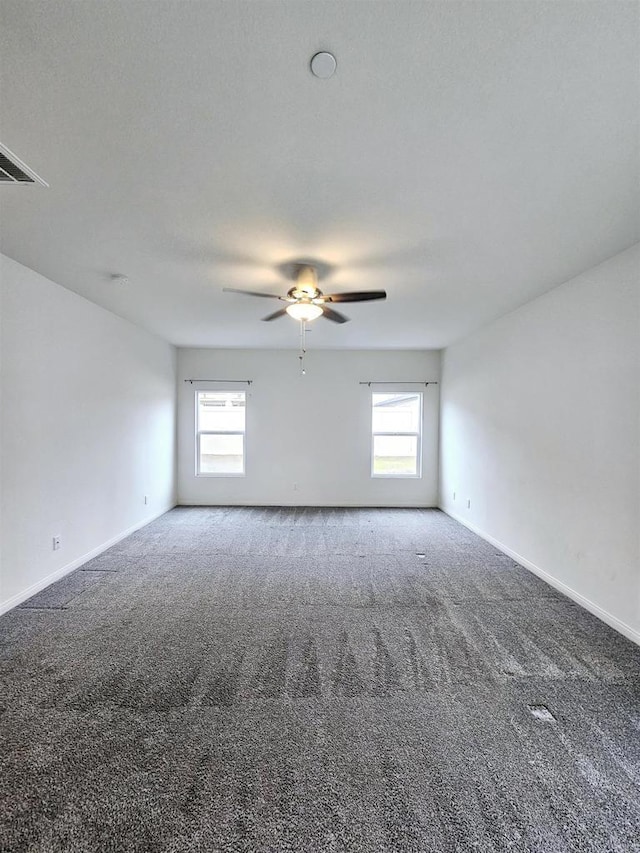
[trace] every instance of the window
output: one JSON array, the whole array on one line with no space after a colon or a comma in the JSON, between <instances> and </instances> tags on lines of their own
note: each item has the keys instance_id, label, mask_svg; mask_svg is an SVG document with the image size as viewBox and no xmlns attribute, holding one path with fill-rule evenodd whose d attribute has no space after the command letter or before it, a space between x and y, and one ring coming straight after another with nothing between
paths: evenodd
<instances>
[{"instance_id":1,"label":"window","mask_svg":"<svg viewBox=\"0 0 640 853\"><path fill-rule=\"evenodd\" d=\"M242 476L245 472L245 425L246 397L245 392L201 392L196 393L196 475L201 476Z\"/></svg>"},{"instance_id":2,"label":"window","mask_svg":"<svg viewBox=\"0 0 640 853\"><path fill-rule=\"evenodd\" d=\"M421 467L422 393L372 393L372 477L421 477Z\"/></svg>"}]
</instances>

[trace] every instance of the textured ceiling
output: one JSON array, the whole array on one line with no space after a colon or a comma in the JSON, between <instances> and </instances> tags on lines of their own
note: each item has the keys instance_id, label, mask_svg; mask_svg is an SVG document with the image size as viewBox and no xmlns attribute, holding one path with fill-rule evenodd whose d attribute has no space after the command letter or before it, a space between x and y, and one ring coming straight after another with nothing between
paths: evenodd
<instances>
[{"instance_id":1,"label":"textured ceiling","mask_svg":"<svg viewBox=\"0 0 640 853\"><path fill-rule=\"evenodd\" d=\"M636 242L640 237L638 121L638 4L621 2L403 2L295 0L288 2L173 2L134 0L123 2L0 2L1 141L47 180L51 188L0 186L3 252L63 285L180 345L285 347L297 345L297 326L289 317L267 325L259 320L279 304L222 292L223 285L283 292L291 285L282 274L290 260L316 259L326 266L322 286L329 290L387 288L388 301L343 306L353 322L340 327L321 319L314 323L310 347L441 347ZM311 55L322 48L335 52L339 68L331 80L316 80L307 69ZM110 273L128 274L129 285L113 284Z\"/></svg>"}]
</instances>

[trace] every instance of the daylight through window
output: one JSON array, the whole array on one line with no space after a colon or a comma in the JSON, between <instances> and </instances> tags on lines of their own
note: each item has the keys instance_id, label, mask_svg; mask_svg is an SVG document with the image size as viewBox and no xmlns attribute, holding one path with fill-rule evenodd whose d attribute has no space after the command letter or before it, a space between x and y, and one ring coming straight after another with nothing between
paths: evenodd
<instances>
[{"instance_id":1,"label":"daylight through window","mask_svg":"<svg viewBox=\"0 0 640 853\"><path fill-rule=\"evenodd\" d=\"M372 477L421 477L421 468L422 393L372 393Z\"/></svg>"},{"instance_id":2,"label":"daylight through window","mask_svg":"<svg viewBox=\"0 0 640 853\"><path fill-rule=\"evenodd\" d=\"M196 449L197 455L196 470L197 476L234 476L243 475L245 471L245 422L246 400L245 392L232 391L228 392L208 392L196 392Z\"/></svg>"}]
</instances>

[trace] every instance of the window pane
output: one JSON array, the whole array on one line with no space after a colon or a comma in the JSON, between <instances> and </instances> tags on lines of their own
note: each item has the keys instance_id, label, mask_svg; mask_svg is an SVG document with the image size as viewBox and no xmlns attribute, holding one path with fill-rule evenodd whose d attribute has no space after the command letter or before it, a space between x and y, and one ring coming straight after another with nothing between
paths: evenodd
<instances>
[{"instance_id":1,"label":"window pane","mask_svg":"<svg viewBox=\"0 0 640 853\"><path fill-rule=\"evenodd\" d=\"M373 475L418 475L417 460L418 441L417 436L382 436L378 435L373 437Z\"/></svg>"},{"instance_id":2,"label":"window pane","mask_svg":"<svg viewBox=\"0 0 640 853\"><path fill-rule=\"evenodd\" d=\"M245 392L198 392L198 431L245 431Z\"/></svg>"},{"instance_id":3,"label":"window pane","mask_svg":"<svg viewBox=\"0 0 640 853\"><path fill-rule=\"evenodd\" d=\"M414 393L373 393L372 398L372 432L420 432L420 412L422 395Z\"/></svg>"},{"instance_id":4,"label":"window pane","mask_svg":"<svg viewBox=\"0 0 640 853\"><path fill-rule=\"evenodd\" d=\"M242 474L244 469L243 459L244 435L200 435L200 462L199 471L204 474L237 473Z\"/></svg>"}]
</instances>

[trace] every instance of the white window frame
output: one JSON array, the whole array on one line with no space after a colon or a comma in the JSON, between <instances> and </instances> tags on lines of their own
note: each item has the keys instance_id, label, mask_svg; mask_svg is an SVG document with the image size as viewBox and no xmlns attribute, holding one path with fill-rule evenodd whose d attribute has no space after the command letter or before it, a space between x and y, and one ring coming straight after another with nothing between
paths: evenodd
<instances>
[{"instance_id":1,"label":"white window frame","mask_svg":"<svg viewBox=\"0 0 640 853\"><path fill-rule=\"evenodd\" d=\"M388 431L373 431L373 395L378 394L401 394L406 392L400 390L386 389L371 392L370 401L371 433L371 457L370 462L371 478L382 479L422 479L422 473L423 415L424 401L424 395L422 391L410 392L412 396L417 396L419 400L419 415L418 430L402 432ZM378 436L416 437L416 474L388 473L374 473L375 455L375 439Z\"/></svg>"},{"instance_id":2,"label":"white window frame","mask_svg":"<svg viewBox=\"0 0 640 853\"><path fill-rule=\"evenodd\" d=\"M230 388L220 389L217 393L243 393L245 403L245 431L205 430L199 430L199 394L211 392L203 388L197 388L194 393L195 440L195 476L205 478L234 478L246 476L246 420L247 394L244 388ZM200 467L201 456L200 449L202 435L239 435L243 436L242 447L242 472L201 472Z\"/></svg>"}]
</instances>

